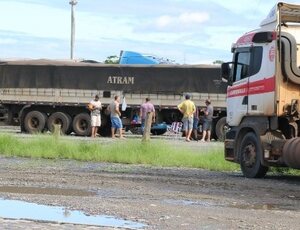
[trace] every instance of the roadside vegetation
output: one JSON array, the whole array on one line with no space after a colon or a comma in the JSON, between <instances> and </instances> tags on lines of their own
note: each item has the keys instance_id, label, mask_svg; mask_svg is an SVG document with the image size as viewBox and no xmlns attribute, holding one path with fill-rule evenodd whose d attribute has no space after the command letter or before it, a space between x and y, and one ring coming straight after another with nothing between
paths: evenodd
<instances>
[{"instance_id":1,"label":"roadside vegetation","mask_svg":"<svg viewBox=\"0 0 300 230\"><path fill-rule=\"evenodd\" d=\"M199 151L191 150L176 146L172 146L162 141L156 140L152 140L148 143L144 143L136 140L116 141L108 143L104 143L85 141L79 141L60 139L50 136L39 135L33 138L17 138L10 135L0 135L0 154L7 156L15 156L36 158L59 159L71 159L83 161L105 162L131 164L141 164L157 166L179 167L200 168L218 171L234 171L240 169L237 165L225 161L223 154L223 147L201 148L201 143L199 146Z\"/></svg>"},{"instance_id":2,"label":"roadside vegetation","mask_svg":"<svg viewBox=\"0 0 300 230\"><path fill-rule=\"evenodd\" d=\"M58 159L72 159L82 161L104 162L130 164L140 164L167 167L176 167L199 168L215 171L239 171L240 169L238 164L231 163L224 160L224 150L222 146L206 147L200 144L198 150L184 148L180 145L172 146L168 143L160 140L152 140L148 143L144 143L136 140L117 141L104 143L100 143L95 141L80 141L70 140L53 136L39 135L33 138L17 138L11 135L0 135L0 154L6 156L14 156L35 158ZM300 171L289 169L275 168L270 171L276 174L300 175Z\"/></svg>"}]
</instances>

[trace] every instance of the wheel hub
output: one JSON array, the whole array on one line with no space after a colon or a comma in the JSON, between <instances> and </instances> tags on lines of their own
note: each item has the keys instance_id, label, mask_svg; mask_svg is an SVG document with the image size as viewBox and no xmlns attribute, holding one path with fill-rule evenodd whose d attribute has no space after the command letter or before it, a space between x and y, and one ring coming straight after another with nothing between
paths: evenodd
<instances>
[{"instance_id":1,"label":"wheel hub","mask_svg":"<svg viewBox=\"0 0 300 230\"><path fill-rule=\"evenodd\" d=\"M254 145L252 144L248 144L245 148L244 153L244 157L245 155L244 160L245 164L247 167L251 167L255 164L256 158L256 150Z\"/></svg>"}]
</instances>

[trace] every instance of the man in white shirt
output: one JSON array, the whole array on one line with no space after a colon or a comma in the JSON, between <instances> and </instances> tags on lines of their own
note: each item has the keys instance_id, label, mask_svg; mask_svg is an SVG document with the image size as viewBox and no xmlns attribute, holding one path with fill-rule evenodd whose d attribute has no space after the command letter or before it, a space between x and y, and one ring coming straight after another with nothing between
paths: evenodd
<instances>
[{"instance_id":1,"label":"man in white shirt","mask_svg":"<svg viewBox=\"0 0 300 230\"><path fill-rule=\"evenodd\" d=\"M99 96L97 95L96 94L94 100L92 100L89 104L89 109L91 112L91 122L92 130L91 137L95 138L98 130L98 127L102 126L101 125L101 111L102 105L99 99Z\"/></svg>"}]
</instances>

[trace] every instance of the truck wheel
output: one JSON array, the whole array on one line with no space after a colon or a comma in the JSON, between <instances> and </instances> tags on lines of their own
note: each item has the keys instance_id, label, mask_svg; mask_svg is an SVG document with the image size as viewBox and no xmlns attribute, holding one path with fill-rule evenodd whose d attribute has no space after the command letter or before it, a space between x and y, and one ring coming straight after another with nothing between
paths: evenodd
<instances>
[{"instance_id":1,"label":"truck wheel","mask_svg":"<svg viewBox=\"0 0 300 230\"><path fill-rule=\"evenodd\" d=\"M221 117L223 118L220 118L216 124L215 130L217 138L219 141L223 141L225 140L226 126L227 128L226 121L226 117Z\"/></svg>"},{"instance_id":2,"label":"truck wheel","mask_svg":"<svg viewBox=\"0 0 300 230\"><path fill-rule=\"evenodd\" d=\"M38 133L43 131L45 127L47 115L43 113L38 111L31 111L25 115L24 124L24 128L26 132L31 133Z\"/></svg>"},{"instance_id":3,"label":"truck wheel","mask_svg":"<svg viewBox=\"0 0 300 230\"><path fill-rule=\"evenodd\" d=\"M135 135L139 135L143 134L142 131L141 127L130 127L130 129L129 129L131 133Z\"/></svg>"},{"instance_id":4,"label":"truck wheel","mask_svg":"<svg viewBox=\"0 0 300 230\"><path fill-rule=\"evenodd\" d=\"M76 134L80 136L89 136L91 133L90 115L86 113L80 113L74 117L73 124L73 129Z\"/></svg>"},{"instance_id":5,"label":"truck wheel","mask_svg":"<svg viewBox=\"0 0 300 230\"><path fill-rule=\"evenodd\" d=\"M69 121L69 128L70 129L66 130L65 134L68 135L72 133L73 132L72 121L72 117L68 114L64 114L68 117Z\"/></svg>"},{"instance_id":6,"label":"truck wheel","mask_svg":"<svg viewBox=\"0 0 300 230\"><path fill-rule=\"evenodd\" d=\"M61 130L62 134L67 134L70 129L71 124L71 120L70 116L62 112L56 112L52 114L51 114L49 118L48 117L47 125L50 132L53 132L54 130L54 125L61 125Z\"/></svg>"},{"instance_id":7,"label":"truck wheel","mask_svg":"<svg viewBox=\"0 0 300 230\"><path fill-rule=\"evenodd\" d=\"M246 134L242 140L240 147L240 161L241 169L243 173L244 176L248 178L260 178L265 176L268 170L268 167L264 166L261 164L262 152L262 148L259 143L257 136L252 132Z\"/></svg>"},{"instance_id":8,"label":"truck wheel","mask_svg":"<svg viewBox=\"0 0 300 230\"><path fill-rule=\"evenodd\" d=\"M100 136L105 137L111 137L111 125L110 116L102 115L101 118L101 127L99 127L98 132L99 135L100 133Z\"/></svg>"},{"instance_id":9,"label":"truck wheel","mask_svg":"<svg viewBox=\"0 0 300 230\"><path fill-rule=\"evenodd\" d=\"M7 114L6 124L8 125L12 125L15 126L20 125L19 122L18 123L15 119L12 111L8 111Z\"/></svg>"},{"instance_id":10,"label":"truck wheel","mask_svg":"<svg viewBox=\"0 0 300 230\"><path fill-rule=\"evenodd\" d=\"M98 134L99 132L100 136L105 137L111 137L111 127L109 126L101 126L98 130Z\"/></svg>"}]
</instances>

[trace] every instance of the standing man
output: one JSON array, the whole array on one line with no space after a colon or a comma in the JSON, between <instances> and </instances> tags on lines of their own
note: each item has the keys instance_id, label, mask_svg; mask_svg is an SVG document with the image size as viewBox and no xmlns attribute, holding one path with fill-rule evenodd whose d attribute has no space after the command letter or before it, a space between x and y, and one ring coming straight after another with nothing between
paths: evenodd
<instances>
[{"instance_id":1,"label":"standing man","mask_svg":"<svg viewBox=\"0 0 300 230\"><path fill-rule=\"evenodd\" d=\"M211 102L208 98L205 102L206 106L206 109L204 111L204 115L203 132L203 136L201 140L203 142L205 142L206 135L207 133L207 140L209 143L211 136L212 121L213 115L213 105L212 107Z\"/></svg>"},{"instance_id":2,"label":"standing man","mask_svg":"<svg viewBox=\"0 0 300 230\"><path fill-rule=\"evenodd\" d=\"M199 110L196 106L196 110L193 116L194 116L193 121L193 130L194 138L197 142L198 140L198 132L199 116Z\"/></svg>"},{"instance_id":3,"label":"standing man","mask_svg":"<svg viewBox=\"0 0 300 230\"><path fill-rule=\"evenodd\" d=\"M99 99L99 96L97 95L95 95L95 98L91 101L90 102L88 106L89 110L91 111L90 116L91 114L91 124L92 130L91 137L94 138L95 138L99 127L101 126L101 111L102 105Z\"/></svg>"},{"instance_id":4,"label":"standing man","mask_svg":"<svg viewBox=\"0 0 300 230\"><path fill-rule=\"evenodd\" d=\"M122 140L124 138L122 132L122 127L123 129L121 118L120 120L121 113L119 109L120 103L120 97L115 95L114 100L108 107L109 112L110 110L111 126L112 138L115 138L115 131L119 132L119 136Z\"/></svg>"},{"instance_id":5,"label":"standing man","mask_svg":"<svg viewBox=\"0 0 300 230\"><path fill-rule=\"evenodd\" d=\"M185 97L185 101L184 101L178 105L178 107L179 111L183 114L183 118L182 121L184 125L184 128L186 136L186 141L190 143L190 139L193 127L193 114L195 113L196 109L194 102L193 103L190 99L190 95L186 93Z\"/></svg>"},{"instance_id":6,"label":"standing man","mask_svg":"<svg viewBox=\"0 0 300 230\"><path fill-rule=\"evenodd\" d=\"M150 102L150 98L146 98L144 103L141 105L140 110L141 125L142 131L144 134L145 122L147 117L147 113L153 112L153 123L155 120L155 110L154 105Z\"/></svg>"}]
</instances>

